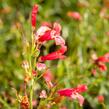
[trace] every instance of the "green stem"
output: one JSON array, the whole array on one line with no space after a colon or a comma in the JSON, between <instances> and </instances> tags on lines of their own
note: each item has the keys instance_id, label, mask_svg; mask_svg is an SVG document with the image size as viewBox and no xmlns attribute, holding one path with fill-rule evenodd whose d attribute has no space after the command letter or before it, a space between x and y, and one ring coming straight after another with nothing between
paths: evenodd
<instances>
[{"instance_id":1,"label":"green stem","mask_svg":"<svg viewBox=\"0 0 109 109\"><path fill-rule=\"evenodd\" d=\"M31 37L32 35L31 39L32 41L31 48L31 52L29 57L30 69L30 74L32 78L31 82L30 95L30 109L33 109L32 100L33 102L33 90L34 78L32 76L32 72L31 74L32 68L32 64L31 66L32 60L32 56L34 44L33 46L34 42L33 41L33 31Z\"/></svg>"},{"instance_id":2,"label":"green stem","mask_svg":"<svg viewBox=\"0 0 109 109\"><path fill-rule=\"evenodd\" d=\"M33 109L32 101L33 97L33 89L34 79L32 79L31 83L30 96L30 109Z\"/></svg>"}]
</instances>

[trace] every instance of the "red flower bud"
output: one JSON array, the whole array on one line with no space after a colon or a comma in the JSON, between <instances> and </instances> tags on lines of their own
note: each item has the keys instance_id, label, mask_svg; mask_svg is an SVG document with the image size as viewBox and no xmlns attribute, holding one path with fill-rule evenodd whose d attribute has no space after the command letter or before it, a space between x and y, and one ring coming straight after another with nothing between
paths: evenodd
<instances>
[{"instance_id":1,"label":"red flower bud","mask_svg":"<svg viewBox=\"0 0 109 109\"><path fill-rule=\"evenodd\" d=\"M38 5L36 3L33 7L31 17L31 21L32 27L35 27L36 25L36 17L38 10Z\"/></svg>"}]
</instances>

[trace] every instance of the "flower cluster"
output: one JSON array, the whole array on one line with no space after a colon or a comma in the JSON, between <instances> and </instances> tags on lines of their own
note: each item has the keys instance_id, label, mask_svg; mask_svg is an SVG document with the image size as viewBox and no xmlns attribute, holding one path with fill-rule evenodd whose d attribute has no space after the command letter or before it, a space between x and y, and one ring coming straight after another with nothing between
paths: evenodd
<instances>
[{"instance_id":1,"label":"flower cluster","mask_svg":"<svg viewBox=\"0 0 109 109\"><path fill-rule=\"evenodd\" d=\"M52 82L53 76L51 72L43 62L50 60L62 59L66 58L65 57L64 53L67 51L67 48L65 44L65 40L63 39L61 35L61 31L62 29L60 24L56 22L52 24L54 25L53 26L50 24L46 22L47 23L43 23L42 26L39 27L34 35L35 37L35 44L39 47L48 41L53 40L54 40L56 46L60 46L60 48L58 50L48 54L44 56L40 56L36 65L36 67L38 71L44 71L42 70L46 71L44 72L42 77L43 77L48 87L48 88L52 88L53 86ZM80 95L80 93L85 92L87 90L87 86L85 85L81 85L76 88L72 88L64 89L59 90L58 93L60 96L64 96L71 97L73 99L78 99L80 104L80 106L82 106L84 101L84 99L82 95ZM70 17L72 14L74 17L74 19L79 20L81 19L81 16L77 13L73 12L75 13L69 13ZM45 91L43 91L40 93L40 97L42 98L46 98L48 96L45 93ZM32 24L34 27L35 21L35 20L32 20ZM34 74L36 74L35 70L33 73ZM36 18L32 15L34 18L32 19ZM34 6L36 7L38 5ZM46 96L46 97L44 96L45 94ZM34 10L34 8L32 9ZM35 12L37 12L36 10ZM38 8L35 8L36 9Z\"/></svg>"},{"instance_id":2,"label":"flower cluster","mask_svg":"<svg viewBox=\"0 0 109 109\"><path fill-rule=\"evenodd\" d=\"M65 58L64 54L67 50L67 48L65 44L65 40L61 37L61 25L58 23L56 22L54 23L52 28L47 25L43 25L40 27L39 28L36 32L35 35L35 44L37 44L37 46L40 46L46 42L50 40L54 40L57 47L58 44L60 47L58 50L48 54L44 56L40 56L38 60L40 61L36 63L37 70L41 71L42 70L46 70L43 76L43 77L45 80L47 84L47 85L49 88L53 86L51 82L51 79L52 81L50 74L51 76L51 73L49 69L47 69L47 67L43 62L48 60L63 59Z\"/></svg>"}]
</instances>

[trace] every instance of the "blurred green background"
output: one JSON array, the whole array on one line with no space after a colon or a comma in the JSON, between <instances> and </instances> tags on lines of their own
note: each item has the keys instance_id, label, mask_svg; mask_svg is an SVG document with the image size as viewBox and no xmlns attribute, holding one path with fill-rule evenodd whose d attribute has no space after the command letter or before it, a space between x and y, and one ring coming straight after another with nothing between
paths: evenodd
<instances>
[{"instance_id":1,"label":"blurred green background","mask_svg":"<svg viewBox=\"0 0 109 109\"><path fill-rule=\"evenodd\" d=\"M63 82L61 87L72 87L83 83L88 85L89 87L87 94L83 94L89 103L94 109L109 109L109 66L107 72L102 73L98 71L97 72L98 75L94 77L91 74L91 66L92 62L91 57L94 53L98 56L104 55L102 54L109 52L109 0L1 0L0 3L0 97L0 108L5 109L2 103L6 102L10 105L16 109L16 105L14 101L15 101L16 97L15 92L13 88L19 89L23 81L23 71L21 66L22 62L25 58L23 52L25 45L25 41L28 40L29 42L31 35L31 12L32 6L37 2L39 6L39 10L37 18L37 29L43 21L52 22L58 21L62 26L62 35L66 41L67 47L68 45L67 58L64 60L60 60L52 62L46 62L51 68L57 80L62 80ZM70 11L75 11L79 12L82 17L82 21L78 21L68 17L66 13ZM103 94L105 98L105 103L106 108L103 108L97 101L97 95ZM44 52L52 51L52 44L54 44L50 42L44 46L48 49ZM64 105L69 106L68 109L72 109L73 105L71 101L66 101ZM90 109L85 107L84 107L84 109Z\"/></svg>"}]
</instances>

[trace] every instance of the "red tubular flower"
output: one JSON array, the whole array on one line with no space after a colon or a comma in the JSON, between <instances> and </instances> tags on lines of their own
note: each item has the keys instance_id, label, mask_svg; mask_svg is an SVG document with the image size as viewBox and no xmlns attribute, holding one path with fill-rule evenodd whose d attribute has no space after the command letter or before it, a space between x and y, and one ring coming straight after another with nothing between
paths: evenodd
<instances>
[{"instance_id":1,"label":"red tubular flower","mask_svg":"<svg viewBox=\"0 0 109 109\"><path fill-rule=\"evenodd\" d=\"M43 42L48 40L52 40L53 38L51 36L51 30L49 30L44 33L46 34L43 34L43 35L39 37L39 42Z\"/></svg>"},{"instance_id":2,"label":"red tubular flower","mask_svg":"<svg viewBox=\"0 0 109 109\"><path fill-rule=\"evenodd\" d=\"M109 53L107 53L103 56L101 56L95 60L95 64L97 65L101 72L102 71L106 71L107 69L106 65L104 64L108 62L109 62Z\"/></svg>"},{"instance_id":3,"label":"red tubular flower","mask_svg":"<svg viewBox=\"0 0 109 109\"><path fill-rule=\"evenodd\" d=\"M79 93L85 92L87 90L87 86L85 85L80 85L76 88L73 89L75 90Z\"/></svg>"},{"instance_id":4,"label":"red tubular flower","mask_svg":"<svg viewBox=\"0 0 109 109\"><path fill-rule=\"evenodd\" d=\"M47 25L43 26L42 26L37 30L35 38L37 42L43 43L44 42L50 40L55 40L56 45L65 45L65 43L64 39L60 36L61 32L61 28L60 24L55 22L53 25L53 28L51 28L48 26Z\"/></svg>"},{"instance_id":5,"label":"red tubular flower","mask_svg":"<svg viewBox=\"0 0 109 109\"><path fill-rule=\"evenodd\" d=\"M53 60L58 59L62 59L66 57L63 55L67 50L67 47L65 46L60 46L62 47L58 50L49 54L45 56L41 56L40 59L40 61Z\"/></svg>"},{"instance_id":6,"label":"red tubular flower","mask_svg":"<svg viewBox=\"0 0 109 109\"><path fill-rule=\"evenodd\" d=\"M43 38L44 40L42 40L42 42L46 40L46 37L49 37L48 35L45 34L48 33L48 31L51 31L51 28L49 28L48 26L42 26L37 31L35 35L35 39L36 41L39 41L40 38L42 37L45 37ZM51 37L51 36L50 37Z\"/></svg>"},{"instance_id":7,"label":"red tubular flower","mask_svg":"<svg viewBox=\"0 0 109 109\"><path fill-rule=\"evenodd\" d=\"M78 99L80 106L82 106L84 101L84 100L83 96L78 93L86 92L85 91L87 90L87 86L85 85L79 85L78 87L74 88L72 88L62 89L58 91L58 94L61 96L71 97L73 99Z\"/></svg>"},{"instance_id":8,"label":"red tubular flower","mask_svg":"<svg viewBox=\"0 0 109 109\"><path fill-rule=\"evenodd\" d=\"M36 3L33 7L31 17L31 23L34 28L36 25L36 17L38 10L38 5Z\"/></svg>"},{"instance_id":9,"label":"red tubular flower","mask_svg":"<svg viewBox=\"0 0 109 109\"><path fill-rule=\"evenodd\" d=\"M42 43L46 41L54 39L51 37L51 28L47 26L42 26L37 30L35 38L37 42L38 42Z\"/></svg>"},{"instance_id":10,"label":"red tubular flower","mask_svg":"<svg viewBox=\"0 0 109 109\"><path fill-rule=\"evenodd\" d=\"M68 12L67 15L72 18L79 21L81 20L81 15L77 12Z\"/></svg>"},{"instance_id":11,"label":"red tubular flower","mask_svg":"<svg viewBox=\"0 0 109 109\"><path fill-rule=\"evenodd\" d=\"M72 88L65 88L67 89L62 89L58 91L58 94L61 96L71 97L73 91Z\"/></svg>"}]
</instances>

